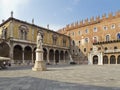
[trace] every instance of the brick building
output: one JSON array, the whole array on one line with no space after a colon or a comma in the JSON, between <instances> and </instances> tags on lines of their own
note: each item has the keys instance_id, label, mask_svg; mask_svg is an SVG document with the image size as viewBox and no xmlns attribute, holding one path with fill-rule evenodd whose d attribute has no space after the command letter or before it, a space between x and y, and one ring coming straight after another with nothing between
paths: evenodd
<instances>
[{"instance_id":1,"label":"brick building","mask_svg":"<svg viewBox=\"0 0 120 90\"><path fill-rule=\"evenodd\" d=\"M99 65L106 64L120 64L120 11L119 11L114 14L112 13L107 14L109 15L103 14L102 17L98 16L96 18L94 17L90 18L90 20L86 19L86 20L70 24L71 25L66 25L66 27L58 31L59 33L64 34L70 36L71 40L72 47L71 51L73 59L77 62L80 63L85 63L87 62L89 64L101 64Z\"/></svg>"}]
</instances>

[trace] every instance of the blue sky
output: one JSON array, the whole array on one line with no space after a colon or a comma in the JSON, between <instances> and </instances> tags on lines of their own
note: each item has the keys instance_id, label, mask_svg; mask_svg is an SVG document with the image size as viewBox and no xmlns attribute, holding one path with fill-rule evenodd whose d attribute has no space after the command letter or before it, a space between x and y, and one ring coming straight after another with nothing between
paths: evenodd
<instances>
[{"instance_id":1,"label":"blue sky","mask_svg":"<svg viewBox=\"0 0 120 90\"><path fill-rule=\"evenodd\" d=\"M13 11L14 13L14 17L20 19L24 21L31 22L33 17L34 19L35 24L39 25L40 26L46 27L48 23L50 25L50 29L58 30L59 29L64 27L68 24L70 24L74 22L83 20L87 18L91 19L90 18L90 17L95 16L95 17L99 15L102 16L102 14L106 13L107 14L110 12L114 12L114 13L119 10L120 10L120 0L0 0L0 20L5 19L5 20L10 16L10 12Z\"/></svg>"}]
</instances>

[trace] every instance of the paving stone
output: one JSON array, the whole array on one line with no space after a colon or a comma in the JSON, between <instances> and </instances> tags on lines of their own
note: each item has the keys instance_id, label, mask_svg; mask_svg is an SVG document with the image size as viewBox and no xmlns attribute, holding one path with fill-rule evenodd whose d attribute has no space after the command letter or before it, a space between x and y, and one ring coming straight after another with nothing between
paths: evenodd
<instances>
[{"instance_id":1,"label":"paving stone","mask_svg":"<svg viewBox=\"0 0 120 90\"><path fill-rule=\"evenodd\" d=\"M120 90L120 65L106 65L100 66L94 65L96 66L88 65L49 65L48 67L48 71L38 72L34 72L31 70L32 66L16 66L12 67L7 70L1 70L0 73L0 90Z\"/></svg>"}]
</instances>

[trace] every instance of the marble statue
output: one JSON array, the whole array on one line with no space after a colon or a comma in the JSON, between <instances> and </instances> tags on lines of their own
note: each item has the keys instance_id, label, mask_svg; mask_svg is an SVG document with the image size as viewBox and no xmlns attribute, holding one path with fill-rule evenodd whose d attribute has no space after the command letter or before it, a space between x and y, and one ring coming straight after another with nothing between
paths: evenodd
<instances>
[{"instance_id":1,"label":"marble statue","mask_svg":"<svg viewBox=\"0 0 120 90\"><path fill-rule=\"evenodd\" d=\"M37 36L37 49L42 49L42 44L43 46L42 40L41 33L39 32Z\"/></svg>"}]
</instances>

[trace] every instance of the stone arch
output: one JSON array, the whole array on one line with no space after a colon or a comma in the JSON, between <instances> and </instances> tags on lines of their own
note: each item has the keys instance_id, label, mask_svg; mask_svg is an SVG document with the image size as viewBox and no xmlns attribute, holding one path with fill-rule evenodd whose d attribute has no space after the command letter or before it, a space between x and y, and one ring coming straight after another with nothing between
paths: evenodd
<instances>
[{"instance_id":1,"label":"stone arch","mask_svg":"<svg viewBox=\"0 0 120 90\"><path fill-rule=\"evenodd\" d=\"M18 45L16 45L15 47L14 45L13 54L13 58L15 61L15 63L22 63L22 53L23 51L22 46Z\"/></svg>"},{"instance_id":2,"label":"stone arch","mask_svg":"<svg viewBox=\"0 0 120 90\"><path fill-rule=\"evenodd\" d=\"M10 54L9 55L10 51L10 47L6 42L2 42L1 44L0 42L0 56L5 57L11 57L9 56Z\"/></svg>"},{"instance_id":3,"label":"stone arch","mask_svg":"<svg viewBox=\"0 0 120 90\"><path fill-rule=\"evenodd\" d=\"M117 64L120 64L120 54L117 59Z\"/></svg>"},{"instance_id":4,"label":"stone arch","mask_svg":"<svg viewBox=\"0 0 120 90\"><path fill-rule=\"evenodd\" d=\"M68 51L65 51L65 60L67 61L71 59L69 59L69 55Z\"/></svg>"},{"instance_id":5,"label":"stone arch","mask_svg":"<svg viewBox=\"0 0 120 90\"><path fill-rule=\"evenodd\" d=\"M110 58L110 64L116 64L116 59L114 55L113 54Z\"/></svg>"},{"instance_id":6,"label":"stone arch","mask_svg":"<svg viewBox=\"0 0 120 90\"><path fill-rule=\"evenodd\" d=\"M48 52L47 54L47 49L45 48L43 48L43 60L46 61L47 61L47 56Z\"/></svg>"},{"instance_id":7,"label":"stone arch","mask_svg":"<svg viewBox=\"0 0 120 90\"><path fill-rule=\"evenodd\" d=\"M35 63L36 57L36 46L33 50L33 63Z\"/></svg>"},{"instance_id":8,"label":"stone arch","mask_svg":"<svg viewBox=\"0 0 120 90\"><path fill-rule=\"evenodd\" d=\"M98 56L96 55L94 56L93 57L93 64L98 64Z\"/></svg>"},{"instance_id":9,"label":"stone arch","mask_svg":"<svg viewBox=\"0 0 120 90\"><path fill-rule=\"evenodd\" d=\"M49 58L50 62L54 62L54 51L55 50L51 49L49 51Z\"/></svg>"},{"instance_id":10,"label":"stone arch","mask_svg":"<svg viewBox=\"0 0 120 90\"><path fill-rule=\"evenodd\" d=\"M55 52L55 63L58 63L59 61L59 51L57 49Z\"/></svg>"},{"instance_id":11,"label":"stone arch","mask_svg":"<svg viewBox=\"0 0 120 90\"><path fill-rule=\"evenodd\" d=\"M108 56L104 55L106 56L103 56L103 64L108 64Z\"/></svg>"},{"instance_id":12,"label":"stone arch","mask_svg":"<svg viewBox=\"0 0 120 90\"><path fill-rule=\"evenodd\" d=\"M64 59L64 51L61 51L60 54L60 60L63 61Z\"/></svg>"},{"instance_id":13,"label":"stone arch","mask_svg":"<svg viewBox=\"0 0 120 90\"><path fill-rule=\"evenodd\" d=\"M32 48L30 46L26 46L24 49L24 58L25 62L29 63L28 62L30 63L32 59Z\"/></svg>"}]
</instances>

